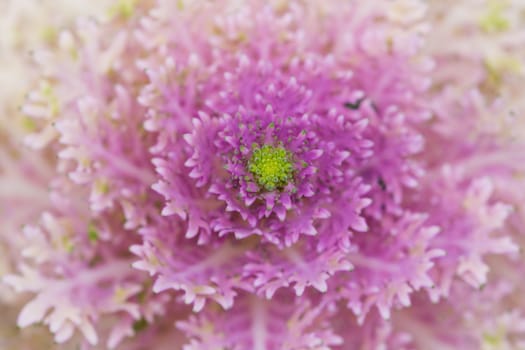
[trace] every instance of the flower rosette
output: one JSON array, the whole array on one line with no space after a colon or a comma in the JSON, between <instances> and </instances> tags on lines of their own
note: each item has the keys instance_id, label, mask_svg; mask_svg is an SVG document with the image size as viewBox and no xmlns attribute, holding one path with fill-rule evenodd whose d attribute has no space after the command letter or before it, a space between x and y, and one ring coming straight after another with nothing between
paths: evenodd
<instances>
[{"instance_id":1,"label":"flower rosette","mask_svg":"<svg viewBox=\"0 0 525 350\"><path fill-rule=\"evenodd\" d=\"M333 104L342 107L329 110L315 110L326 106L312 106L326 91L313 89L320 79L313 73L313 79L303 84L294 77L288 78L277 70L273 71L270 63L260 62L254 72L242 72L228 78L236 81L226 85L221 93L225 100L218 101L210 112L200 111L192 120L193 130L189 133L181 133L174 144L166 145L167 156L155 159L157 171L164 179L154 186L168 202L163 214L176 213L188 222L187 239L202 233L204 240L233 233L238 240L253 235L261 236L264 242L270 242L283 247L296 243L300 236L332 235L342 234L348 227L360 231L366 231L366 225L360 213L370 202L365 196L368 188L354 171L360 162L371 155L371 142L362 136L367 121L343 114L344 95L335 97ZM247 80L255 82L254 90L246 93L245 101L233 96L236 91L251 88L242 83ZM195 189L185 203L178 194L184 191L184 187ZM328 84L327 89L339 90L345 82ZM301 65L293 69L308 74ZM244 65L250 66L248 58L243 57ZM323 234L318 232L320 225L325 227ZM312 63L320 73L322 66Z\"/></svg>"},{"instance_id":2,"label":"flower rosette","mask_svg":"<svg viewBox=\"0 0 525 350\"><path fill-rule=\"evenodd\" d=\"M421 21L425 6L418 1L341 2L265 1L186 2L161 0L119 3L112 18L102 23L81 20L75 30L60 33L55 55L37 54L46 75L38 90L30 94L22 112L35 119L36 133L27 138L30 145L57 153L55 178L51 184L52 207L44 216L40 226L26 228L27 247L21 275L5 278L16 289L38 294L21 314L20 326L41 321L49 325L59 342L68 340L78 327L92 346L99 342L98 333L108 336L107 347L115 347L125 335L155 341L174 322L180 331L169 335L190 349L207 349L213 346L240 349L325 349L363 337L362 344L385 344L410 348L410 343L389 322L394 310L410 307L413 293L445 298L458 275L477 288L486 280L485 254L506 254L517 250L509 238L492 234L502 228L510 209L493 197L492 180L457 171L457 150L464 149L465 141L455 133L444 143L433 128L428 91L433 63L420 52L426 27ZM479 240L479 244L468 246L468 240ZM487 215L497 218L491 223L483 217ZM351 330L344 334L347 319Z\"/></svg>"},{"instance_id":3,"label":"flower rosette","mask_svg":"<svg viewBox=\"0 0 525 350\"><path fill-rule=\"evenodd\" d=\"M183 30L196 36L192 42L167 41L159 48L159 55L139 62L149 79L138 100L147 110L146 128L157 135L157 143L150 149L159 179L152 188L166 199L161 218L142 230L144 243L132 249L142 259L134 265L156 276L155 291L183 290L185 302L194 304L194 310L201 310L209 298L230 309L240 289L271 299L280 288L292 288L299 297L310 287L320 292L339 290L336 294L348 300L348 305L363 318L373 306L381 305L382 314L387 318L392 305L408 305L408 295L415 290L433 285L426 273L442 252L431 247L429 242L439 230L425 223L426 215L413 214L403 203L403 193L417 187L423 170L415 157L425 146L418 128L429 116L420 97L429 84L423 73L430 67L417 51L419 31L414 30L412 41L408 39L408 31L394 47L384 36L390 20L373 10L360 19L358 7L349 6L339 13L327 5L331 20L319 19L306 26L284 10L309 12L307 7L276 7L253 3L253 7L238 7L243 16L232 13L215 21L207 41L196 28L203 23L188 21ZM346 28L360 34L357 38L316 36L304 37L302 31L325 32L336 23L342 32ZM172 19L159 16L141 35L150 38L159 26L172 26ZM421 249L404 257L407 268L402 267L399 249L409 249L410 239L421 241ZM369 268L368 261L376 261L376 266L400 265L380 271ZM289 38L270 50L271 41L280 35ZM377 31L368 26L374 15L379 24ZM354 260L359 263L354 274L341 274L354 269ZM383 295L383 284L390 285L388 295ZM377 40L378 46L369 46L368 38ZM343 14L356 21L342 22ZM328 44L336 55L325 50ZM371 223L375 232L367 232ZM381 248L384 241L392 246Z\"/></svg>"}]
</instances>

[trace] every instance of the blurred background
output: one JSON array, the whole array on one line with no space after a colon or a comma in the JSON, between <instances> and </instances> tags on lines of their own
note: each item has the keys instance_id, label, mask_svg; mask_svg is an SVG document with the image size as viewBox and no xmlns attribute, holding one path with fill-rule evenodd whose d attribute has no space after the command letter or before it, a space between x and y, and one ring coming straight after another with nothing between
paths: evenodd
<instances>
[{"instance_id":1,"label":"blurred background","mask_svg":"<svg viewBox=\"0 0 525 350\"><path fill-rule=\"evenodd\" d=\"M112 0L0 0L0 101L0 278L15 268L14 263L20 248L20 242L17 238L24 223L34 221L47 203L46 176L50 174L50 163L46 162L46 155L42 155L26 150L22 140L31 130L31 121L20 112L20 107L36 76L37 68L34 62L34 52L55 45L59 31L72 25L78 16L106 16L113 2ZM48 330L39 326L21 330L15 324L21 306L26 299L15 295L10 288L0 283L0 350L27 350L72 349L72 345L60 347L54 344Z\"/></svg>"}]
</instances>

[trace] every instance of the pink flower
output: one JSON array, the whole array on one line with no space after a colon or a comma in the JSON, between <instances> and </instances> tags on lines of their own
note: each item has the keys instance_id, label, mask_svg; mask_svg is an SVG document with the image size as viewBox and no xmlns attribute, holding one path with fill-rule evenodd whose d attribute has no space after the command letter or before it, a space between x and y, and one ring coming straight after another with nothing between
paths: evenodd
<instances>
[{"instance_id":1,"label":"pink flower","mask_svg":"<svg viewBox=\"0 0 525 350\"><path fill-rule=\"evenodd\" d=\"M128 336L125 348L162 346L162 336L186 349L294 349L383 348L402 349L462 346L473 349L484 341L466 333L456 338L418 339L419 329L439 329L442 324L419 316L439 307L428 302L454 305L489 282L489 254L516 258L519 248L508 230L516 200L500 182L514 170L515 147L479 132L466 137L463 130L477 124L479 93L469 92L459 105L446 92L455 85L439 74L455 64L425 49L425 4L414 0L337 2L270 1L177 2L160 0L155 2L121 2L106 21L79 20L74 29L61 31L53 51L35 53L43 74L21 111L33 118L36 130L25 141L38 152L53 154L49 201L39 223L26 223L18 273L3 278L14 289L35 294L21 312L17 324L22 327L42 321L61 343L70 340L78 329L88 346L116 347ZM502 322L507 327L521 315L502 313ZM468 313L472 306L456 310Z\"/></svg>"}]
</instances>

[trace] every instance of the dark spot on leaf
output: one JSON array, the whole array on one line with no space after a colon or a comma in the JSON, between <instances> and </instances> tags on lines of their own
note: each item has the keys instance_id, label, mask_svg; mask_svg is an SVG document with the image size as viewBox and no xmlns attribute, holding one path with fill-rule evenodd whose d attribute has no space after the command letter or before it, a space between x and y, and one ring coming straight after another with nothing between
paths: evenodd
<instances>
[{"instance_id":1,"label":"dark spot on leaf","mask_svg":"<svg viewBox=\"0 0 525 350\"><path fill-rule=\"evenodd\" d=\"M380 188L384 191L386 191L387 187L387 186L383 178L381 177L379 177L377 181L378 184Z\"/></svg>"},{"instance_id":2,"label":"dark spot on leaf","mask_svg":"<svg viewBox=\"0 0 525 350\"><path fill-rule=\"evenodd\" d=\"M348 102L344 103L344 107L351 110L355 110L359 109L359 108L361 104L365 99L365 97L361 97L361 98L354 102Z\"/></svg>"}]
</instances>

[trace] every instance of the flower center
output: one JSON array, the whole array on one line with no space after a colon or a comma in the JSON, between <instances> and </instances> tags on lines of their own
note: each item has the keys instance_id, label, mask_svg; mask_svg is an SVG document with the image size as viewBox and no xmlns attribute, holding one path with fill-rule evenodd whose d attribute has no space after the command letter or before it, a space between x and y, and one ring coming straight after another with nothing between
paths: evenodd
<instances>
[{"instance_id":1,"label":"flower center","mask_svg":"<svg viewBox=\"0 0 525 350\"><path fill-rule=\"evenodd\" d=\"M265 145L261 147L254 146L252 150L252 155L248 163L248 169L252 174L260 187L261 187L268 191L272 191L280 187L284 187L292 179L293 173L293 166L290 153L284 148L280 146L276 147L269 145Z\"/></svg>"}]
</instances>

